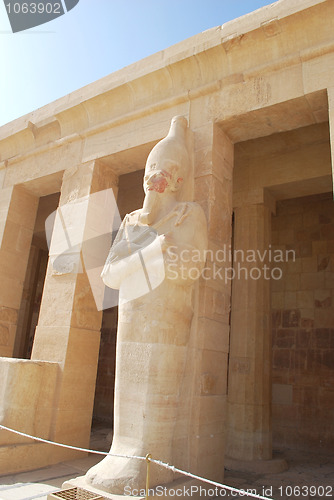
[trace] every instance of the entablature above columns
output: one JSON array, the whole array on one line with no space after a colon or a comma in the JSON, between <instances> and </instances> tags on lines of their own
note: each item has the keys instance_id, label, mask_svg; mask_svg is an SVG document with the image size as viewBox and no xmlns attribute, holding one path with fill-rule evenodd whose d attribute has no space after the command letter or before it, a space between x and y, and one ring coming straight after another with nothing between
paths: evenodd
<instances>
[{"instance_id":1,"label":"entablature above columns","mask_svg":"<svg viewBox=\"0 0 334 500\"><path fill-rule=\"evenodd\" d=\"M265 188L277 200L330 192L332 188L331 153L328 122L312 125L235 144L235 158L233 184L234 200L242 200L250 199Z\"/></svg>"},{"instance_id":2,"label":"entablature above columns","mask_svg":"<svg viewBox=\"0 0 334 500\"><path fill-rule=\"evenodd\" d=\"M77 141L94 136L102 138L105 133L111 135L123 124L141 120L153 115L165 109L172 116L179 107L182 115L190 100L210 95L212 99L209 105L212 120L217 121L244 114L260 108L325 89L332 76L328 63L334 52L331 22L334 7L332 2L320 0L310 0L292 4L287 0L282 0L251 14L204 32L110 75L13 122L0 129L1 161L14 159L30 150L36 153L41 144L49 148L58 141L72 136ZM318 116L316 122L324 119ZM281 84L288 81L289 85Z\"/></svg>"}]
</instances>

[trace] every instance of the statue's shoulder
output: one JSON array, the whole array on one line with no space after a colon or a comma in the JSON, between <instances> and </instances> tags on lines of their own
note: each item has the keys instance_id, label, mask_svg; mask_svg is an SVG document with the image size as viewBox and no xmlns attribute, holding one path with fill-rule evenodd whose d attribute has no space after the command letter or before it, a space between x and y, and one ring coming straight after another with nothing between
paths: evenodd
<instances>
[{"instance_id":1,"label":"statue's shoulder","mask_svg":"<svg viewBox=\"0 0 334 500\"><path fill-rule=\"evenodd\" d=\"M186 201L187 202L179 202L175 208L175 210L177 217L175 224L177 226L181 224L186 221L196 226L200 226L206 223L206 218L204 212L202 208L198 203Z\"/></svg>"},{"instance_id":2,"label":"statue's shoulder","mask_svg":"<svg viewBox=\"0 0 334 500\"><path fill-rule=\"evenodd\" d=\"M186 202L179 202L176 207L176 211L179 213L186 214L189 216L195 217L199 216L200 217L205 217L205 215L201 205L196 202L184 201Z\"/></svg>"},{"instance_id":3,"label":"statue's shoulder","mask_svg":"<svg viewBox=\"0 0 334 500\"><path fill-rule=\"evenodd\" d=\"M123 224L135 224L138 222L139 216L140 216L142 212L142 208L140 208L125 215L124 219L123 220Z\"/></svg>"},{"instance_id":4,"label":"statue's shoulder","mask_svg":"<svg viewBox=\"0 0 334 500\"><path fill-rule=\"evenodd\" d=\"M140 209L137 209L127 214L127 216L134 216L138 215L142 212L142 208L138 208Z\"/></svg>"}]
</instances>

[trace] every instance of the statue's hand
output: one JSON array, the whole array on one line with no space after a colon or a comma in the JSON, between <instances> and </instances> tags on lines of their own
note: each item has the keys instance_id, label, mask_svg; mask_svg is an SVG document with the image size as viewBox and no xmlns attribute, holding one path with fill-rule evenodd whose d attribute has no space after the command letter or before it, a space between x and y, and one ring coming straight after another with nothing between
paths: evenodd
<instances>
[{"instance_id":1,"label":"statue's hand","mask_svg":"<svg viewBox=\"0 0 334 500\"><path fill-rule=\"evenodd\" d=\"M129 242L125 240L123 240L118 243L112 248L112 253L113 257L112 260L117 260L128 257L130 255L137 251L141 248L140 245L137 244L133 242Z\"/></svg>"},{"instance_id":2,"label":"statue's hand","mask_svg":"<svg viewBox=\"0 0 334 500\"><path fill-rule=\"evenodd\" d=\"M173 237L172 237L170 233L167 233L159 236L161 245L162 252L165 253L169 247L174 246L175 246L175 241Z\"/></svg>"},{"instance_id":3,"label":"statue's hand","mask_svg":"<svg viewBox=\"0 0 334 500\"><path fill-rule=\"evenodd\" d=\"M157 236L157 232L153 228L137 225L128 225L125 232L123 229L119 232L120 238L116 237L115 242L112 247L109 255L110 257L109 262L114 262L126 258L142 249L146 247L155 240Z\"/></svg>"}]
</instances>

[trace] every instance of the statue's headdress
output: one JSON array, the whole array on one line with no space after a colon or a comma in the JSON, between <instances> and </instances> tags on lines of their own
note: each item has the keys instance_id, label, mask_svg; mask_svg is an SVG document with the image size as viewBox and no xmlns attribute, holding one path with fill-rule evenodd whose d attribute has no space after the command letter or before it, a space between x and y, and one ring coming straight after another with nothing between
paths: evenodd
<instances>
[{"instance_id":1,"label":"statue's headdress","mask_svg":"<svg viewBox=\"0 0 334 500\"><path fill-rule=\"evenodd\" d=\"M188 127L188 123L186 118L182 116L176 116L172 119L169 131L166 137L157 143L149 154L146 165L150 165L163 159L170 160L179 166L179 172L178 176L184 178L180 189L177 195L179 201L192 201L194 196L193 191L194 178L193 171L193 154L191 142L190 131Z\"/></svg>"}]
</instances>

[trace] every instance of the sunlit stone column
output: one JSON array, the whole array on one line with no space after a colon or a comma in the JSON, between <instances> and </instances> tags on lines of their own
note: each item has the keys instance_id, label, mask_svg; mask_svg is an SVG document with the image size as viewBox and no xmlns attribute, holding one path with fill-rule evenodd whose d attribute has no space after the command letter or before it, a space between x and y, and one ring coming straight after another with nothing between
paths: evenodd
<instances>
[{"instance_id":1,"label":"sunlit stone column","mask_svg":"<svg viewBox=\"0 0 334 500\"><path fill-rule=\"evenodd\" d=\"M240 198L240 204L234 210L234 276L232 288L231 332L230 345L228 399L227 446L227 457L239 460L269 460L272 456L271 404L271 334L270 311L270 269L269 254L271 234L271 220L272 204L269 199L257 204L243 204Z\"/></svg>"},{"instance_id":2,"label":"sunlit stone column","mask_svg":"<svg viewBox=\"0 0 334 500\"><path fill-rule=\"evenodd\" d=\"M12 357L13 353L16 331L18 311L20 307L24 281L26 272L39 199L21 186L15 186L2 189L0 193L0 314L0 356Z\"/></svg>"},{"instance_id":3,"label":"sunlit stone column","mask_svg":"<svg viewBox=\"0 0 334 500\"><path fill-rule=\"evenodd\" d=\"M206 109L206 103L199 100L193 107L190 125L194 132L195 160L195 201L201 204L207 216L208 224L209 252L205 270L199 284L198 305L198 319L194 344L196 355L196 361L194 371L194 387L195 395L192 416L193 439L191 445L191 453L190 470L214 480L222 481L224 476L225 428L227 405L227 375L229 340L229 317L231 286L229 281L225 282L223 275L215 274L215 270L224 269L224 263L217 261L218 252L223 250L231 244L232 224L232 180L234 145L220 127L210 121L203 123L203 109Z\"/></svg>"},{"instance_id":4,"label":"sunlit stone column","mask_svg":"<svg viewBox=\"0 0 334 500\"><path fill-rule=\"evenodd\" d=\"M99 349L102 312L98 310L93 296L91 284L86 271L78 273L65 268L63 272L53 266L50 257L45 282L40 313L31 359L59 362L61 375L58 381L57 396L54 404L53 433L52 438L57 441L85 447L89 446L89 441ZM112 188L116 198L117 192L117 178L107 166L97 160L71 169L65 172L61 190L60 207L66 205L70 212L66 219L73 217L73 222L77 216L75 212L78 200L103 189ZM80 219L84 235L87 229L86 225L91 224L85 213ZM61 450L55 449L54 453L65 453ZM70 226L68 232L70 240L72 236ZM93 247L87 251L94 253L94 240ZM104 217L111 217L111 213L106 213ZM82 260L82 244L79 250ZM93 223L99 225L100 219Z\"/></svg>"}]
</instances>

